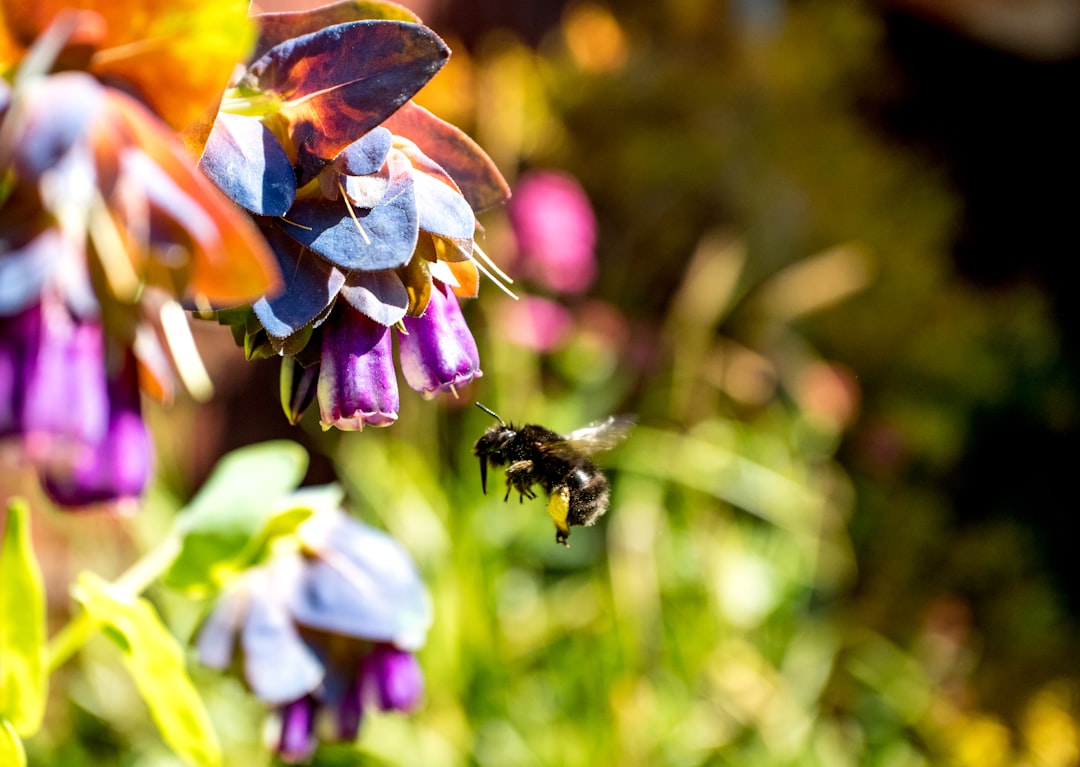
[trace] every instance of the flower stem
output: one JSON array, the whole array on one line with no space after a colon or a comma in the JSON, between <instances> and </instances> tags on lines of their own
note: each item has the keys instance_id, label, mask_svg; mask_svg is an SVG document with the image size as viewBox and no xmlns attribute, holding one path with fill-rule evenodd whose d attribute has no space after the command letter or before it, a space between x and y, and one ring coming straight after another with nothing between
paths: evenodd
<instances>
[{"instance_id":1,"label":"flower stem","mask_svg":"<svg viewBox=\"0 0 1080 767\"><path fill-rule=\"evenodd\" d=\"M172 563L180 551L181 537L176 534L171 534L145 554L115 580L112 585L120 592L128 594L133 599L137 597L159 578ZM50 674L69 660L93 636L102 628L102 622L83 610L52 637L46 649L48 668Z\"/></svg>"}]
</instances>

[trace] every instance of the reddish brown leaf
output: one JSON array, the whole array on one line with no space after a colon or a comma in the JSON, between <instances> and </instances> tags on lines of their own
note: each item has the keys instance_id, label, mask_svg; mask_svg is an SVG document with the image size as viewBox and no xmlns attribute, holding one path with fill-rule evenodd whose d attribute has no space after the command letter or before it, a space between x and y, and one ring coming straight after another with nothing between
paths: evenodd
<instances>
[{"instance_id":1,"label":"reddish brown leaf","mask_svg":"<svg viewBox=\"0 0 1080 767\"><path fill-rule=\"evenodd\" d=\"M385 120L384 125L396 134L408 138L417 145L422 152L437 163L452 177L473 209L479 211L505 202L510 196L510 189L502 175L488 156L473 139L456 127L440 119L422 107L410 101Z\"/></svg>"}]
</instances>

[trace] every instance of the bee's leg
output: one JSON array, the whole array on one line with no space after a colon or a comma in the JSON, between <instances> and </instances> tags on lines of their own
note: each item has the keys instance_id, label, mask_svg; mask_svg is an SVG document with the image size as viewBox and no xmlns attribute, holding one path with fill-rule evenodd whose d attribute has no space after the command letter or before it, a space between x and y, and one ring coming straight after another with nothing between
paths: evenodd
<instances>
[{"instance_id":1,"label":"bee's leg","mask_svg":"<svg viewBox=\"0 0 1080 767\"><path fill-rule=\"evenodd\" d=\"M536 497L531 488L533 480L531 474L534 463L530 460L521 460L509 465L505 472L508 485L507 498L511 487L519 492L519 501L523 502L524 498L532 499Z\"/></svg>"},{"instance_id":2,"label":"bee's leg","mask_svg":"<svg viewBox=\"0 0 1080 767\"><path fill-rule=\"evenodd\" d=\"M570 532L567 520L570 506L570 489L564 485L552 489L547 510L556 527L556 543L569 547L568 539Z\"/></svg>"}]
</instances>

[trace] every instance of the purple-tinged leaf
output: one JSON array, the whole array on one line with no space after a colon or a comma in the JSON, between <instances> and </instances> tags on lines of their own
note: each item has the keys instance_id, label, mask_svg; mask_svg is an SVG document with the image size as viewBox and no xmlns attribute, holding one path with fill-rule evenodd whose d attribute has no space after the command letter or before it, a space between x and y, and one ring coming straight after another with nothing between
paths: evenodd
<instances>
[{"instance_id":1,"label":"purple-tinged leaf","mask_svg":"<svg viewBox=\"0 0 1080 767\"><path fill-rule=\"evenodd\" d=\"M290 134L303 175L299 182L304 184L351 142L374 128L401 106L443 66L449 56L449 49L435 33L421 25L396 21L362 21L331 26L278 44L251 66L241 86L278 96L284 101L276 115Z\"/></svg>"},{"instance_id":2,"label":"purple-tinged leaf","mask_svg":"<svg viewBox=\"0 0 1080 767\"><path fill-rule=\"evenodd\" d=\"M462 195L444 183L422 172L418 172L413 174L414 190L419 220L419 229L451 240L472 241L476 224L474 212Z\"/></svg>"},{"instance_id":3,"label":"purple-tinged leaf","mask_svg":"<svg viewBox=\"0 0 1080 767\"><path fill-rule=\"evenodd\" d=\"M416 246L419 231L413 183L408 164L402 157L399 163L391 157L391 183L387 193L379 204L369 210L354 210L355 220L344 202L313 199L298 200L281 224L288 235L314 250L342 269L370 271L396 268L408 262Z\"/></svg>"},{"instance_id":4,"label":"purple-tinged leaf","mask_svg":"<svg viewBox=\"0 0 1080 767\"><path fill-rule=\"evenodd\" d=\"M381 126L375 128L343 149L333 161L333 167L338 173L353 176L361 176L374 173L382 167L391 148L393 139L392 135L389 130Z\"/></svg>"},{"instance_id":5,"label":"purple-tinged leaf","mask_svg":"<svg viewBox=\"0 0 1080 767\"><path fill-rule=\"evenodd\" d=\"M376 173L360 176L345 176L342 180L346 194L354 208L370 209L378 205L388 192L390 184L389 168L384 168Z\"/></svg>"},{"instance_id":6,"label":"purple-tinged leaf","mask_svg":"<svg viewBox=\"0 0 1080 767\"><path fill-rule=\"evenodd\" d=\"M277 260L284 279L284 288L274 295L260 299L252 306L256 316L268 334L278 339L288 338L316 319L333 301L345 282L345 275L326 260L302 246L275 227L267 226L262 230Z\"/></svg>"},{"instance_id":7,"label":"purple-tinged leaf","mask_svg":"<svg viewBox=\"0 0 1080 767\"><path fill-rule=\"evenodd\" d=\"M407 9L395 3L387 2L356 0L345 0L314 9L292 12L281 12L257 14L255 18L261 33L252 58L259 58L271 48L289 39L315 32L325 27L355 21L381 19L420 23L420 18Z\"/></svg>"},{"instance_id":8,"label":"purple-tinged leaf","mask_svg":"<svg viewBox=\"0 0 1080 767\"><path fill-rule=\"evenodd\" d=\"M215 185L237 204L256 214L270 216L283 216L292 204L296 191L295 173L285 152L272 132L256 119L238 114L219 113L207 141L199 166Z\"/></svg>"},{"instance_id":9,"label":"purple-tinged leaf","mask_svg":"<svg viewBox=\"0 0 1080 767\"><path fill-rule=\"evenodd\" d=\"M479 211L495 206L510 198L510 189L504 178L491 160L475 141L458 128L440 119L422 107L410 101L385 120L384 125L394 133L409 139L450 174L473 209Z\"/></svg>"},{"instance_id":10,"label":"purple-tinged leaf","mask_svg":"<svg viewBox=\"0 0 1080 767\"><path fill-rule=\"evenodd\" d=\"M342 298L364 315L384 326L393 326L405 317L409 304L409 294L401 279L395 271L386 270L374 272L355 272L350 275L341 291Z\"/></svg>"}]
</instances>

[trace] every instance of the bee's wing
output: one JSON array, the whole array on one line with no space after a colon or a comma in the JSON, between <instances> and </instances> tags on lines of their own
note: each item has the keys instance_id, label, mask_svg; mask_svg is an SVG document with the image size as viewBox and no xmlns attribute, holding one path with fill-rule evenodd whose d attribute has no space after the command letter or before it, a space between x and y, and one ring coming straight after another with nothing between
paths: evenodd
<instances>
[{"instance_id":1,"label":"bee's wing","mask_svg":"<svg viewBox=\"0 0 1080 767\"><path fill-rule=\"evenodd\" d=\"M595 422L566 434L561 442L556 444L570 450L575 450L586 454L590 454L612 448L627 436L635 423L635 417L628 415L613 416Z\"/></svg>"}]
</instances>

